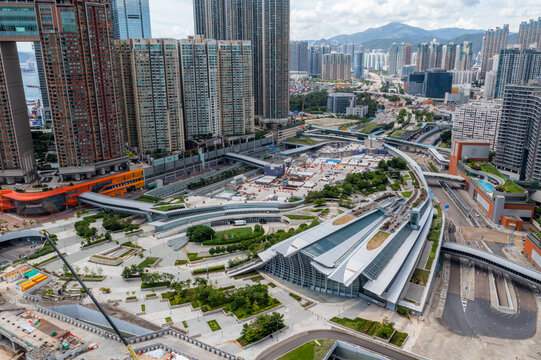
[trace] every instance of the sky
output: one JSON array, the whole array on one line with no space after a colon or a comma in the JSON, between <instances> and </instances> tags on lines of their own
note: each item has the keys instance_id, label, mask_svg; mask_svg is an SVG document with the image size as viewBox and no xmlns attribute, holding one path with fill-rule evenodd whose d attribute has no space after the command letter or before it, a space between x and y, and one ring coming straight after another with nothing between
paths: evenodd
<instances>
[{"instance_id":1,"label":"sky","mask_svg":"<svg viewBox=\"0 0 541 360\"><path fill-rule=\"evenodd\" d=\"M400 22L426 29L434 29L448 27L458 27L472 29L487 29L509 23L511 32L518 32L520 21L541 18L541 0L367 0L291 0L290 22L291 30L291 40L317 40L341 34L352 34L369 28L382 26L390 22ZM152 33L153 37L182 38L193 34L193 0L149 0L150 4ZM27 43L19 45L20 50L27 51L31 49L31 45Z\"/></svg>"},{"instance_id":2,"label":"sky","mask_svg":"<svg viewBox=\"0 0 541 360\"><path fill-rule=\"evenodd\" d=\"M520 21L541 17L541 0L453 0L449 1L433 0L291 0L291 10L290 19L292 40L313 40L330 37L341 34L352 34L369 28L382 26L390 22L399 22L428 29L434 29L448 27L458 27L472 29L487 29L509 23L511 32L518 32ZM153 37L164 37L183 38L193 33L193 0L150 0L150 6Z\"/></svg>"}]
</instances>

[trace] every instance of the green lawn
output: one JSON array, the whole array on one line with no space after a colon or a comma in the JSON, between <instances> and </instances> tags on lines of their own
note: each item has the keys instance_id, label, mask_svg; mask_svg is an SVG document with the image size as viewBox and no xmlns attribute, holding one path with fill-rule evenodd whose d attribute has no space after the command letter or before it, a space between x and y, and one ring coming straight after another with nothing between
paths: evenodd
<instances>
[{"instance_id":1,"label":"green lawn","mask_svg":"<svg viewBox=\"0 0 541 360\"><path fill-rule=\"evenodd\" d=\"M242 279L248 277L259 275L259 272L255 271L235 276L233 278L236 280Z\"/></svg>"},{"instance_id":2,"label":"green lawn","mask_svg":"<svg viewBox=\"0 0 541 360\"><path fill-rule=\"evenodd\" d=\"M139 197L135 200L140 201L152 203L156 203L162 201L162 199L157 197L153 197L148 195L143 195Z\"/></svg>"},{"instance_id":3,"label":"green lawn","mask_svg":"<svg viewBox=\"0 0 541 360\"><path fill-rule=\"evenodd\" d=\"M322 360L332 347L335 341L336 340L331 340L327 339L323 340L312 341L307 343L295 349L283 356L278 359L281 360Z\"/></svg>"},{"instance_id":4,"label":"green lawn","mask_svg":"<svg viewBox=\"0 0 541 360\"><path fill-rule=\"evenodd\" d=\"M410 191L405 191L407 192L402 192L402 196L405 198L408 198L412 196L412 192Z\"/></svg>"},{"instance_id":5,"label":"green lawn","mask_svg":"<svg viewBox=\"0 0 541 360\"><path fill-rule=\"evenodd\" d=\"M209 326L213 332L216 331L221 330L221 328L217 321L215 320L211 320L207 322Z\"/></svg>"},{"instance_id":6,"label":"green lawn","mask_svg":"<svg viewBox=\"0 0 541 360\"><path fill-rule=\"evenodd\" d=\"M367 333L368 331L371 327L373 323L373 321L368 320L360 318L351 319L347 318L343 318L333 317L331 321L344 326L363 333Z\"/></svg>"},{"instance_id":7,"label":"green lawn","mask_svg":"<svg viewBox=\"0 0 541 360\"><path fill-rule=\"evenodd\" d=\"M406 338L407 338L408 335L409 334L396 331L391 338L389 342L397 346L401 347Z\"/></svg>"},{"instance_id":8,"label":"green lawn","mask_svg":"<svg viewBox=\"0 0 541 360\"><path fill-rule=\"evenodd\" d=\"M155 257L147 257L146 259L136 266L139 268L145 268L150 266L154 264L159 259Z\"/></svg>"},{"instance_id":9,"label":"green lawn","mask_svg":"<svg viewBox=\"0 0 541 360\"><path fill-rule=\"evenodd\" d=\"M214 235L212 239L203 241L202 244L205 245L225 245L237 243L246 240L254 239L264 234L263 228L259 226L255 226L254 228L250 227L245 227L235 228L228 230L218 232Z\"/></svg>"},{"instance_id":10,"label":"green lawn","mask_svg":"<svg viewBox=\"0 0 541 360\"><path fill-rule=\"evenodd\" d=\"M379 127L383 127L384 125L385 124L371 123L362 128L363 129L359 132L365 133L369 133L373 131Z\"/></svg>"},{"instance_id":11,"label":"green lawn","mask_svg":"<svg viewBox=\"0 0 541 360\"><path fill-rule=\"evenodd\" d=\"M175 266L182 265L186 264L187 262L187 260L176 260L175 262Z\"/></svg>"},{"instance_id":12,"label":"green lawn","mask_svg":"<svg viewBox=\"0 0 541 360\"><path fill-rule=\"evenodd\" d=\"M509 180L506 180L504 185L503 186L505 192L510 193L524 193L526 190L517 184L516 184Z\"/></svg>"},{"instance_id":13,"label":"green lawn","mask_svg":"<svg viewBox=\"0 0 541 360\"><path fill-rule=\"evenodd\" d=\"M225 271L225 265L220 265L216 266L193 270L192 273L194 275L210 273L217 272Z\"/></svg>"},{"instance_id":14,"label":"green lawn","mask_svg":"<svg viewBox=\"0 0 541 360\"><path fill-rule=\"evenodd\" d=\"M485 172L498 176L503 178L502 174L501 174L497 168L492 165L484 163L480 165L482 171Z\"/></svg>"},{"instance_id":15,"label":"green lawn","mask_svg":"<svg viewBox=\"0 0 541 360\"><path fill-rule=\"evenodd\" d=\"M243 227L239 228L236 228L216 233L214 237L214 240L227 240L237 238L245 238L251 236L253 233L253 229L250 227Z\"/></svg>"},{"instance_id":16,"label":"green lawn","mask_svg":"<svg viewBox=\"0 0 541 360\"><path fill-rule=\"evenodd\" d=\"M152 209L160 211L168 211L185 208L185 205L183 204L173 204L171 205L166 205L153 207Z\"/></svg>"},{"instance_id":17,"label":"green lawn","mask_svg":"<svg viewBox=\"0 0 541 360\"><path fill-rule=\"evenodd\" d=\"M286 142L304 145L314 145L319 143L322 142L314 139L308 138L290 138L285 141Z\"/></svg>"},{"instance_id":18,"label":"green lawn","mask_svg":"<svg viewBox=\"0 0 541 360\"><path fill-rule=\"evenodd\" d=\"M399 138L404 134L406 133L406 130L398 129L400 130L396 130L389 136L395 138Z\"/></svg>"},{"instance_id":19,"label":"green lawn","mask_svg":"<svg viewBox=\"0 0 541 360\"><path fill-rule=\"evenodd\" d=\"M166 323L172 322L172 321L171 317L166 317L165 319Z\"/></svg>"},{"instance_id":20,"label":"green lawn","mask_svg":"<svg viewBox=\"0 0 541 360\"><path fill-rule=\"evenodd\" d=\"M189 261L195 261L207 258L209 258L212 256L199 256L198 253L189 253L187 254Z\"/></svg>"},{"instance_id":21,"label":"green lawn","mask_svg":"<svg viewBox=\"0 0 541 360\"><path fill-rule=\"evenodd\" d=\"M286 215L289 219L296 220L310 220L315 218L315 216L305 215Z\"/></svg>"}]
</instances>

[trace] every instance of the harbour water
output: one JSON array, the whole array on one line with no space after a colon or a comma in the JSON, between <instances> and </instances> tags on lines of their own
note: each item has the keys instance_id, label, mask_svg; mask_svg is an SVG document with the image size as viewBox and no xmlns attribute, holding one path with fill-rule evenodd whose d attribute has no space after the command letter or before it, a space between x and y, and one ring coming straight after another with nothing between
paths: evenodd
<instances>
[{"instance_id":1,"label":"harbour water","mask_svg":"<svg viewBox=\"0 0 541 360\"><path fill-rule=\"evenodd\" d=\"M27 101L34 101L39 99L41 102L41 93L40 88L29 87L26 85L39 85L39 77L37 72L22 72L23 81L24 85L25 96Z\"/></svg>"}]
</instances>

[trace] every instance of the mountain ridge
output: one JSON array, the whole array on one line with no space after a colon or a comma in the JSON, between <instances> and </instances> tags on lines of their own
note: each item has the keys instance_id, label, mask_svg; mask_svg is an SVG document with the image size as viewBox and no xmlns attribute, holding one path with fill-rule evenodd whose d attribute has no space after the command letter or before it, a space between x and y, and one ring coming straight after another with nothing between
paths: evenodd
<instances>
[{"instance_id":1,"label":"mountain ridge","mask_svg":"<svg viewBox=\"0 0 541 360\"><path fill-rule=\"evenodd\" d=\"M330 44L334 41L344 44L351 43L373 49L388 49L393 42L408 42L414 44L422 42L429 42L435 39L441 43L447 43L455 40L464 39L471 39L474 47L474 51L481 46L482 38L485 30L475 29L466 29L454 27L429 30L412 26L398 22L392 22L380 27L366 29L365 31L359 32L352 34L343 34L324 39L313 41L314 44Z\"/></svg>"}]
</instances>

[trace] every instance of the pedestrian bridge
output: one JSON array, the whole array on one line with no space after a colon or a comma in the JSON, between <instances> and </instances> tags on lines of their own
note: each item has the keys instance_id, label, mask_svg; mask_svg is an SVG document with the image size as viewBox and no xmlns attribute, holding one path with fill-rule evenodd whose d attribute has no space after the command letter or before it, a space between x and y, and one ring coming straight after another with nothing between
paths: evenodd
<instances>
[{"instance_id":1,"label":"pedestrian bridge","mask_svg":"<svg viewBox=\"0 0 541 360\"><path fill-rule=\"evenodd\" d=\"M226 158L245 163L249 165L257 167L264 168L267 166L271 165L271 164L265 161L249 156L236 153L229 152L224 154Z\"/></svg>"},{"instance_id":2,"label":"pedestrian bridge","mask_svg":"<svg viewBox=\"0 0 541 360\"><path fill-rule=\"evenodd\" d=\"M459 176L441 173L429 172L423 172L424 175L427 180L436 180L446 182L453 182L463 184L465 184L465 180L463 177Z\"/></svg>"},{"instance_id":3,"label":"pedestrian bridge","mask_svg":"<svg viewBox=\"0 0 541 360\"><path fill-rule=\"evenodd\" d=\"M444 241L441 248L442 253L445 253L467 259L484 265L507 274L537 287L541 287L541 272L535 270L531 268L515 262L508 259L483 250L465 245L447 241Z\"/></svg>"}]
</instances>

